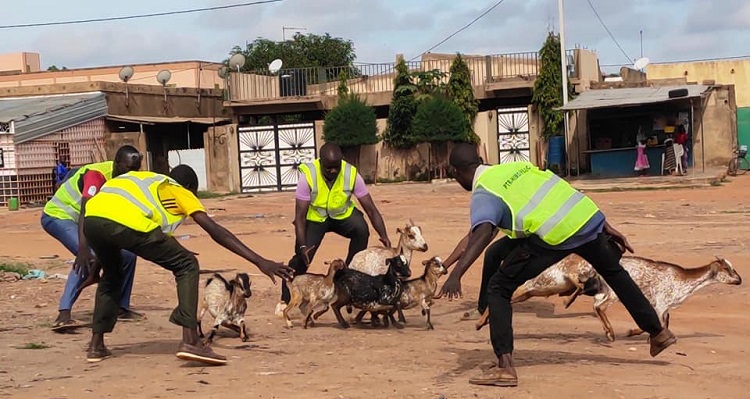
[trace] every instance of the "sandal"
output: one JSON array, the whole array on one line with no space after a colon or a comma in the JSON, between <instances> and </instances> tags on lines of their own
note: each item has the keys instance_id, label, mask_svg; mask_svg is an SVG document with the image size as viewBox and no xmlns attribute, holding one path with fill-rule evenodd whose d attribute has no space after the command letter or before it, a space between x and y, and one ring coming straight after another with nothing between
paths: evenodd
<instances>
[{"instance_id":1,"label":"sandal","mask_svg":"<svg viewBox=\"0 0 750 399\"><path fill-rule=\"evenodd\" d=\"M96 363L108 358L112 356L112 353L106 347L98 349L89 349L87 352L87 362L92 363Z\"/></svg>"},{"instance_id":2,"label":"sandal","mask_svg":"<svg viewBox=\"0 0 750 399\"><path fill-rule=\"evenodd\" d=\"M85 324L78 321L79 320L71 319L70 320L58 322L54 323L51 329L54 332L59 333L63 333L71 331L76 329L90 326L90 324Z\"/></svg>"}]
</instances>

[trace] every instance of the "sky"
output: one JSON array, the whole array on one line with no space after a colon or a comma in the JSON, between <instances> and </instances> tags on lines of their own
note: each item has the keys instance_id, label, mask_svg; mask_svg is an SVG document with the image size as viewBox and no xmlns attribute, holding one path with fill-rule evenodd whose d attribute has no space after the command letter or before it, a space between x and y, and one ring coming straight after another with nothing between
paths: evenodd
<instances>
[{"instance_id":1,"label":"sky","mask_svg":"<svg viewBox=\"0 0 750 399\"><path fill-rule=\"evenodd\" d=\"M492 0L283 0L276 3L200 13L119 21L60 26L0 29L0 54L24 51L40 53L43 68L54 65L72 68L183 60L222 61L234 45L243 45L259 37L282 40L282 27L306 28L302 33L329 34L353 40L359 62L393 62L397 53L403 53L407 59L417 56L465 25L497 2ZM567 48L582 47L597 51L601 65L628 65L641 56L640 30L642 33L643 54L655 62L741 56L750 55L750 0L565 0L565 40ZM433 51L443 53L489 54L536 51L540 48L549 29L559 30L557 0L506 0L486 16ZM122 0L115 2L96 0L35 0L33 9L28 3L4 1L2 25L59 21L150 13L241 3L249 0ZM623 50L619 49L591 9L590 1ZM293 35L294 30L287 30L287 36Z\"/></svg>"}]
</instances>

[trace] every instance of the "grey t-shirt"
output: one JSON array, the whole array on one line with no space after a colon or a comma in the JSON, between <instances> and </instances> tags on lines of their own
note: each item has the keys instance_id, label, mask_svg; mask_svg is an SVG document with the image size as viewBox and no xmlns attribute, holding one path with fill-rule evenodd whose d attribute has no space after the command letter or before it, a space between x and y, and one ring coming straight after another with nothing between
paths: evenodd
<instances>
[{"instance_id":1,"label":"grey t-shirt","mask_svg":"<svg viewBox=\"0 0 750 399\"><path fill-rule=\"evenodd\" d=\"M510 210L506 203L498 197L484 189L479 187L474 189L470 203L470 219L472 231L481 224L490 222L493 226L507 230L511 229L512 223ZM599 210L579 231L562 243L554 246L543 244L549 248L553 249L564 250L572 249L592 241L602 232L605 220L605 216ZM475 181L488 166L484 165L478 168L474 179Z\"/></svg>"}]
</instances>

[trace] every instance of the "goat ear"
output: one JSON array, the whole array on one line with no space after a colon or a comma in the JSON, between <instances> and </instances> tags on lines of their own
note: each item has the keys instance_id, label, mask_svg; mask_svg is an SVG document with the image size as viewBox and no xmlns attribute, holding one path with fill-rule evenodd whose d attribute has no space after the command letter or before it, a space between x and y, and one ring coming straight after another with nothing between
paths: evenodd
<instances>
[{"instance_id":1,"label":"goat ear","mask_svg":"<svg viewBox=\"0 0 750 399\"><path fill-rule=\"evenodd\" d=\"M422 265L424 266L428 265L429 261L430 262L429 258L428 260L424 260L422 261Z\"/></svg>"},{"instance_id":2,"label":"goat ear","mask_svg":"<svg viewBox=\"0 0 750 399\"><path fill-rule=\"evenodd\" d=\"M397 233L400 234L404 234L404 232L400 227L396 229Z\"/></svg>"},{"instance_id":3,"label":"goat ear","mask_svg":"<svg viewBox=\"0 0 750 399\"><path fill-rule=\"evenodd\" d=\"M329 261L324 261L324 265L329 265L332 263Z\"/></svg>"},{"instance_id":4,"label":"goat ear","mask_svg":"<svg viewBox=\"0 0 750 399\"><path fill-rule=\"evenodd\" d=\"M410 226L414 226L416 225L410 217L409 219L409 224Z\"/></svg>"}]
</instances>

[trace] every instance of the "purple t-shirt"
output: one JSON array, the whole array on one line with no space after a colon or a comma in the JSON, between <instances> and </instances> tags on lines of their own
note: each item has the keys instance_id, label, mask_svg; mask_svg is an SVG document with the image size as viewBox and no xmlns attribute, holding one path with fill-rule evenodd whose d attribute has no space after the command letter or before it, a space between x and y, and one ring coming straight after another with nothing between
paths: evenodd
<instances>
[{"instance_id":1,"label":"purple t-shirt","mask_svg":"<svg viewBox=\"0 0 750 399\"><path fill-rule=\"evenodd\" d=\"M307 201L311 201L311 190L307 182L305 175L300 171L296 190L296 197L298 200ZM365 183L363 179L359 173L357 173L354 186L353 193L354 196L359 199L369 194L368 190Z\"/></svg>"}]
</instances>

